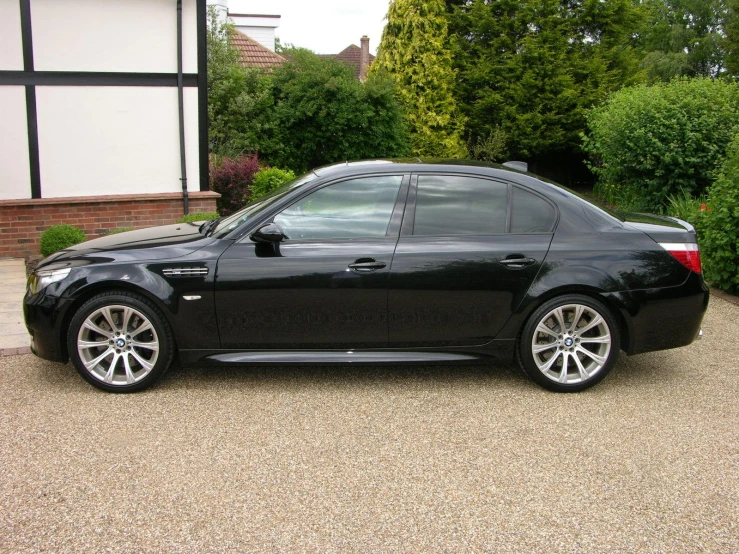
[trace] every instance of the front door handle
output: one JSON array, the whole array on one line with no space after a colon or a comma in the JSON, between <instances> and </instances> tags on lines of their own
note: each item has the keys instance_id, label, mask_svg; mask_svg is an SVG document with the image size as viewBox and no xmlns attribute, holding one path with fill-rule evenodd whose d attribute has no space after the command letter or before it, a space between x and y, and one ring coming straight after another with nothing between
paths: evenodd
<instances>
[{"instance_id":1,"label":"front door handle","mask_svg":"<svg viewBox=\"0 0 739 554\"><path fill-rule=\"evenodd\" d=\"M376 270L381 269L386 267L386 263L381 261L377 261L371 258L361 258L352 263L347 266L356 272L371 272Z\"/></svg>"},{"instance_id":2,"label":"front door handle","mask_svg":"<svg viewBox=\"0 0 739 554\"><path fill-rule=\"evenodd\" d=\"M526 257L522 255L510 255L504 259L499 261L500 264L505 266L509 268L521 268L536 263L535 259Z\"/></svg>"}]
</instances>

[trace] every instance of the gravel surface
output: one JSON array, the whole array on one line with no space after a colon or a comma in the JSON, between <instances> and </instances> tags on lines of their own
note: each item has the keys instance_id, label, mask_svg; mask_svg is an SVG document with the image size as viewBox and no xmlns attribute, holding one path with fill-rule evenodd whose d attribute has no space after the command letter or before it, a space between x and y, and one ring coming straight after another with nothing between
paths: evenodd
<instances>
[{"instance_id":1,"label":"gravel surface","mask_svg":"<svg viewBox=\"0 0 739 554\"><path fill-rule=\"evenodd\" d=\"M713 299L704 323L705 339L686 348L622 359L608 379L590 391L569 396L542 391L512 367L176 369L154 390L125 396L101 393L83 382L71 367L45 362L29 355L0 359L0 550L4 552L514 552L739 552L739 307Z\"/></svg>"}]
</instances>

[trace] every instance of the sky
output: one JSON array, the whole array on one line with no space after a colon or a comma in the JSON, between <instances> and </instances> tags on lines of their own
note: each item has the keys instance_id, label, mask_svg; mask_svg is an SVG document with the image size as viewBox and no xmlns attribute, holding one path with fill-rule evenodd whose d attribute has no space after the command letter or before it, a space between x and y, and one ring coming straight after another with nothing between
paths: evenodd
<instances>
[{"instance_id":1,"label":"sky","mask_svg":"<svg viewBox=\"0 0 739 554\"><path fill-rule=\"evenodd\" d=\"M281 15L280 25L276 30L276 35L283 45L289 44L310 49L319 54L337 54L352 43L359 46L361 35L367 35L370 39L370 53L375 54L380 41L387 11L389 0L228 0L229 12L236 13Z\"/></svg>"}]
</instances>

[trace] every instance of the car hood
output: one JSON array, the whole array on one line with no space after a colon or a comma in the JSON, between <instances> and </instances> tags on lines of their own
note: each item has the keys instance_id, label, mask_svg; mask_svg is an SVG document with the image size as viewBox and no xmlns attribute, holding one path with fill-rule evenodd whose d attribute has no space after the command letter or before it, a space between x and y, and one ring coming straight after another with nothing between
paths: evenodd
<instances>
[{"instance_id":1,"label":"car hood","mask_svg":"<svg viewBox=\"0 0 739 554\"><path fill-rule=\"evenodd\" d=\"M109 235L87 241L53 254L42 261L38 267L42 267L51 263L82 258L105 258L105 261L136 261L155 260L169 258L176 258L189 254L213 242L212 238L204 237L199 231L200 223L182 223L142 229Z\"/></svg>"}]
</instances>

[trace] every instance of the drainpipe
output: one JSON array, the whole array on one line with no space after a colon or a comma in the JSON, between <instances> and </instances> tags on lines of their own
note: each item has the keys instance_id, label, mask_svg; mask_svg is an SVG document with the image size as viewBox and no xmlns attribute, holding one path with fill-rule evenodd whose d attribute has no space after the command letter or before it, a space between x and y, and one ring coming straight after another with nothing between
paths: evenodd
<instances>
[{"instance_id":1,"label":"drainpipe","mask_svg":"<svg viewBox=\"0 0 739 554\"><path fill-rule=\"evenodd\" d=\"M178 94L179 128L181 175L182 190L185 216L189 213L189 202L187 186L186 161L185 144L184 115L184 93L182 61L183 57L182 50L182 0L177 0L177 82Z\"/></svg>"}]
</instances>

